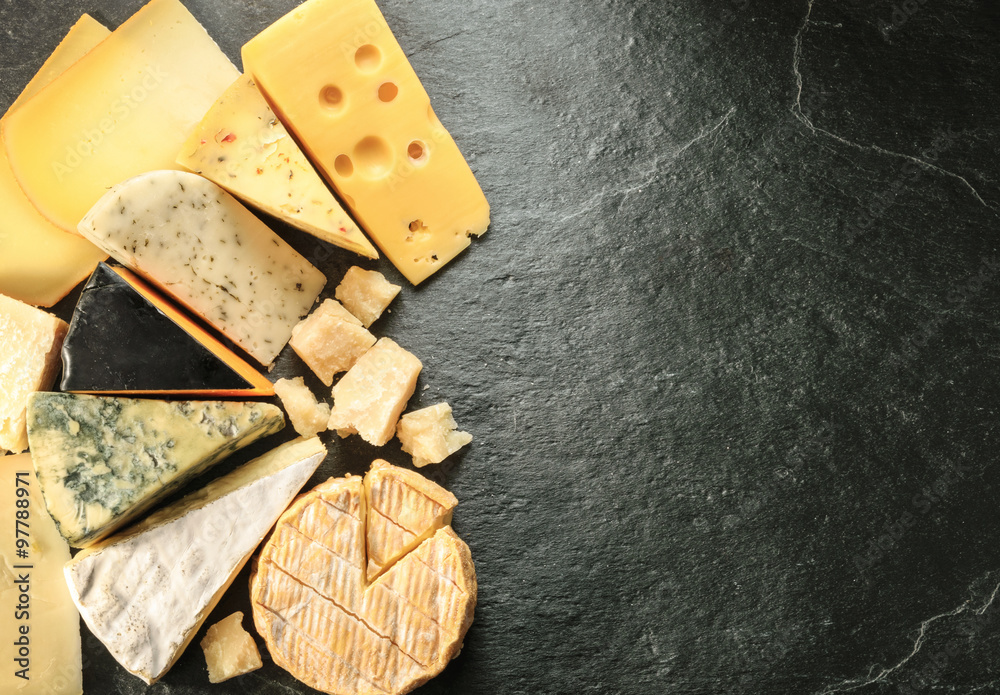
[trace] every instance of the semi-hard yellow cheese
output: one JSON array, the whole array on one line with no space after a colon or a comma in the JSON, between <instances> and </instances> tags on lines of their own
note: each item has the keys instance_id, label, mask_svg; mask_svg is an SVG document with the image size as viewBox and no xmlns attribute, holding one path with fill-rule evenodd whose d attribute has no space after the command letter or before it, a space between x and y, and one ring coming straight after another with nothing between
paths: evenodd
<instances>
[{"instance_id":1,"label":"semi-hard yellow cheese","mask_svg":"<svg viewBox=\"0 0 1000 695\"><path fill-rule=\"evenodd\" d=\"M475 178L457 146L433 112L427 94L373 0L308 0L243 46L244 65L268 100L386 256L414 285L423 281L469 245L471 235L481 235L489 225L489 206Z\"/></svg>"},{"instance_id":2,"label":"semi-hard yellow cheese","mask_svg":"<svg viewBox=\"0 0 1000 695\"><path fill-rule=\"evenodd\" d=\"M0 610L3 633L0 643L0 691L6 695L80 695L83 691L79 616L71 598L63 574L63 566L70 558L69 548L49 516L36 479L30 455L0 456L0 508L4 517L0 523Z\"/></svg>"},{"instance_id":3,"label":"semi-hard yellow cheese","mask_svg":"<svg viewBox=\"0 0 1000 695\"><path fill-rule=\"evenodd\" d=\"M60 352L68 327L66 322L41 310L0 294L0 452L20 453L28 448L26 411L29 398L33 392L51 389L60 368Z\"/></svg>"},{"instance_id":4,"label":"semi-hard yellow cheese","mask_svg":"<svg viewBox=\"0 0 1000 695\"><path fill-rule=\"evenodd\" d=\"M180 147L208 109L239 73L189 11L177 0L153 0L45 88L6 117L1 130L13 173L35 207L58 227L74 231L84 215L109 187L148 170L178 168L175 159Z\"/></svg>"},{"instance_id":5,"label":"semi-hard yellow cheese","mask_svg":"<svg viewBox=\"0 0 1000 695\"><path fill-rule=\"evenodd\" d=\"M33 305L52 306L87 276L106 255L89 242L58 228L41 215L25 195L13 174L4 147L0 142L0 214L0 293ZM82 15L11 107L11 111L30 98L111 33L89 15Z\"/></svg>"},{"instance_id":6,"label":"semi-hard yellow cheese","mask_svg":"<svg viewBox=\"0 0 1000 695\"><path fill-rule=\"evenodd\" d=\"M370 258L379 257L375 249L344 210L257 89L251 77L242 75L226 91L208 112L182 148L177 160L179 164L211 180L245 202L323 240Z\"/></svg>"}]
</instances>

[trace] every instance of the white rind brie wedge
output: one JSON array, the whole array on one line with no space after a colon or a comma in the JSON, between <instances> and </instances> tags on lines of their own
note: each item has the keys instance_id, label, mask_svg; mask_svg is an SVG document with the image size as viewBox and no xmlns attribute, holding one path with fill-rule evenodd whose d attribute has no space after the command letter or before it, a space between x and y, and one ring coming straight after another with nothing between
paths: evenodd
<instances>
[{"instance_id":1,"label":"white rind brie wedge","mask_svg":"<svg viewBox=\"0 0 1000 695\"><path fill-rule=\"evenodd\" d=\"M88 626L126 670L152 685L171 668L271 527L326 457L326 449L317 437L288 442L161 510L127 530L81 552L64 567L70 595Z\"/></svg>"}]
</instances>

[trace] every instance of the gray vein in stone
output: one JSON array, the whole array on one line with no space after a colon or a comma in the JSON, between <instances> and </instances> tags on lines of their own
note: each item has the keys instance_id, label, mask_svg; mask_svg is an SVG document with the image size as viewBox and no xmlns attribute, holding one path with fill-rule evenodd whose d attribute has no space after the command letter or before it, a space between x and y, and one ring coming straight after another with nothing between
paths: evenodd
<instances>
[{"instance_id":1,"label":"gray vein in stone","mask_svg":"<svg viewBox=\"0 0 1000 695\"><path fill-rule=\"evenodd\" d=\"M864 151L871 151L888 156L902 159L915 163L924 168L958 180L969 190L974 198L982 205L993 212L997 212L996 208L985 201L974 187L965 177L935 165L918 157L885 149L875 144L862 144L844 138L815 125L802 109L801 102L803 87L803 78L800 68L802 52L802 39L810 24L810 19L815 0L809 0L803 22L793 38L793 54L792 69L796 85L796 96L790 110L794 118L806 127L813 135L822 135L852 148Z\"/></svg>"},{"instance_id":2,"label":"gray vein in stone","mask_svg":"<svg viewBox=\"0 0 1000 695\"><path fill-rule=\"evenodd\" d=\"M604 198L610 195L621 195L623 200L633 193L642 190L650 185L658 178L659 174L661 157L657 156L653 160L651 167L638 177L638 183L627 183L622 186L611 188L606 187L592 196L577 211L561 217L556 223L560 224L588 213L594 210ZM735 105L713 125L704 126L695 137L678 148L669 157L669 162L673 162L695 144L712 136L727 124L732 116L737 111Z\"/></svg>"},{"instance_id":3,"label":"gray vein in stone","mask_svg":"<svg viewBox=\"0 0 1000 695\"><path fill-rule=\"evenodd\" d=\"M901 660L891 667L879 669L876 675L872 675L878 667L873 665L864 679L849 679L827 687L817 693L817 695L830 695L834 693L847 692L855 690L884 681L887 677L904 667L923 647L929 627L941 620L965 613L970 611L971 597L954 609L934 616L920 623L917 636L910 652ZM991 606L1000 590L1000 583L993 590L988 599L979 608L971 609L976 615L982 615Z\"/></svg>"}]
</instances>

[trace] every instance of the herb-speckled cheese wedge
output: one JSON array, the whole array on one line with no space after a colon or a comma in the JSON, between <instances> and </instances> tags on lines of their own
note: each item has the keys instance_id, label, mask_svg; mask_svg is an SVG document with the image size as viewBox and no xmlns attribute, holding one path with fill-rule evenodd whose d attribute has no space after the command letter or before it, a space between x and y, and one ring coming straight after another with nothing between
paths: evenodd
<instances>
[{"instance_id":1,"label":"herb-speckled cheese wedge","mask_svg":"<svg viewBox=\"0 0 1000 695\"><path fill-rule=\"evenodd\" d=\"M293 327L308 313L326 282L326 277L219 186L198 175L181 171L161 170L139 175L111 188L84 217L79 226L79 232L118 261L140 273L210 323L263 364L269 365L288 341Z\"/></svg>"},{"instance_id":2,"label":"herb-speckled cheese wedge","mask_svg":"<svg viewBox=\"0 0 1000 695\"><path fill-rule=\"evenodd\" d=\"M46 505L60 532L73 547L85 547L106 536L146 511L155 503L230 454L284 427L284 418L279 408L263 403L196 401L168 401L106 397L61 393L37 392L28 399L28 436L33 462Z\"/></svg>"},{"instance_id":3,"label":"herb-speckled cheese wedge","mask_svg":"<svg viewBox=\"0 0 1000 695\"><path fill-rule=\"evenodd\" d=\"M76 555L64 569L70 594L90 630L99 638L124 668L150 684L162 677L177 660L268 531L328 454L318 438L299 439L282 445L145 519L130 529Z\"/></svg>"}]
</instances>

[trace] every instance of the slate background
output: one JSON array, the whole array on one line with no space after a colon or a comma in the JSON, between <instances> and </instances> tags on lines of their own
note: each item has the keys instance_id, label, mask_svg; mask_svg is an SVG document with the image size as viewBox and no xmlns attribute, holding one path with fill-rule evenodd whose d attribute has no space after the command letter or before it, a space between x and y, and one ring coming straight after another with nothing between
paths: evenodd
<instances>
[{"instance_id":1,"label":"slate background","mask_svg":"<svg viewBox=\"0 0 1000 695\"><path fill-rule=\"evenodd\" d=\"M432 473L460 498L454 526L471 545L480 580L479 606L462 655L420 693L1000 693L1000 567L996 395L1000 386L997 208L1000 204L999 15L994 3L957 0L759 2L382 0L379 4L493 205L493 226L471 250L418 290L407 286L374 332L392 337L425 361L414 407L447 399L476 442ZM2 0L0 9L0 106L9 104L81 11L117 26L142 4L137 0ZM187 4L234 60L244 41L295 5L294 0L189 0ZM239 680L209 687L200 650L194 645L151 694L307 692L274 664ZM85 633L87 693L146 692ZM332 454L317 478L362 471L376 454L406 464L405 454L330 437ZM332 289L353 259L279 225L280 232L328 273ZM245 571L209 621L246 606ZM303 365L286 349L272 377L302 373ZM367 264L406 284L387 262Z\"/></svg>"}]
</instances>

